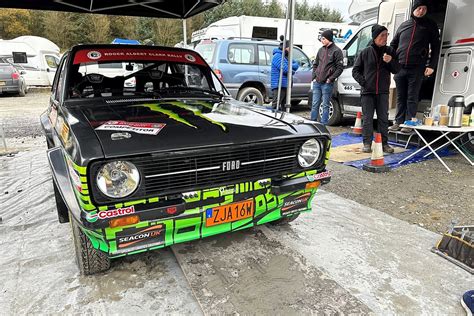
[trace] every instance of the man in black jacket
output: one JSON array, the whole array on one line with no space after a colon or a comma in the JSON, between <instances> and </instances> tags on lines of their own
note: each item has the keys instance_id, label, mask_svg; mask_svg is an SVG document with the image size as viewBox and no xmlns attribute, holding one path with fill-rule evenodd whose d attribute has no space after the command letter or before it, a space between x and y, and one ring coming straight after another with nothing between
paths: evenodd
<instances>
[{"instance_id":1,"label":"man in black jacket","mask_svg":"<svg viewBox=\"0 0 474 316\"><path fill-rule=\"evenodd\" d=\"M333 42L333 34L332 30L326 30L321 35L321 42L323 46L320 48L313 64L312 81L313 98L312 101L311 120L316 121L318 116L319 109L322 102L323 112L320 122L325 125L328 123L329 115L329 107L332 94L334 81L342 74L343 68L343 55L341 49L336 46Z\"/></svg>"},{"instance_id":2,"label":"man in black jacket","mask_svg":"<svg viewBox=\"0 0 474 316\"><path fill-rule=\"evenodd\" d=\"M426 16L428 8L428 0L415 0L413 4L413 9L411 18L400 25L390 45L397 53L400 64L402 64L402 69L394 78L397 89L397 112L394 124L389 130L400 130L399 125L405 121L411 119L416 116L419 94L423 78L423 75L428 77L432 75L437 65L438 61L440 45L439 31L436 23ZM411 132L410 128L403 128L402 132Z\"/></svg>"},{"instance_id":3,"label":"man in black jacket","mask_svg":"<svg viewBox=\"0 0 474 316\"><path fill-rule=\"evenodd\" d=\"M377 126L378 132L382 134L382 144L383 152L389 153L393 153L393 148L388 145L388 105L390 81L391 73L397 73L400 69L400 65L396 58L396 54L393 48L386 46L388 34L387 29L383 26L375 24L372 28L372 35L373 41L370 46L361 51L355 62L352 73L353 77L361 85L361 99L363 118L363 152L371 152L371 146L373 134L373 125L374 109L377 114Z\"/></svg>"}]
</instances>

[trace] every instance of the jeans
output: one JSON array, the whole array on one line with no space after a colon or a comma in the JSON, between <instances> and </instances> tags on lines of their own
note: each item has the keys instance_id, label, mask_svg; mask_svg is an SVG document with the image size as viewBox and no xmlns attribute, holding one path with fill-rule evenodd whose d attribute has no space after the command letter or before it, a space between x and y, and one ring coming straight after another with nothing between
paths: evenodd
<instances>
[{"instance_id":1,"label":"jeans","mask_svg":"<svg viewBox=\"0 0 474 316\"><path fill-rule=\"evenodd\" d=\"M272 89L272 108L275 109L276 109L278 104L280 104L279 110L282 111L286 110L285 109L286 97L287 88L286 87L282 87L281 89L280 96L280 102L277 101L278 88L274 89Z\"/></svg>"},{"instance_id":2,"label":"jeans","mask_svg":"<svg viewBox=\"0 0 474 316\"><path fill-rule=\"evenodd\" d=\"M363 119L363 143L370 145L372 141L373 135L373 124L374 112L378 113L377 114L377 129L380 134L381 132L382 140L382 144L386 145L388 141L388 114L389 94L367 94L361 96L361 100Z\"/></svg>"},{"instance_id":3,"label":"jeans","mask_svg":"<svg viewBox=\"0 0 474 316\"><path fill-rule=\"evenodd\" d=\"M333 88L333 83L321 83L313 82L313 94L311 114L311 121L317 121L321 103L323 107L323 113L320 121L323 125L327 125L329 117L329 109Z\"/></svg>"},{"instance_id":4,"label":"jeans","mask_svg":"<svg viewBox=\"0 0 474 316\"><path fill-rule=\"evenodd\" d=\"M412 68L403 68L393 77L396 83L397 93L397 109L395 123L399 124L403 124L406 120L410 120L416 116L419 98L419 94L422 82L425 67L423 66L424 65Z\"/></svg>"}]
</instances>

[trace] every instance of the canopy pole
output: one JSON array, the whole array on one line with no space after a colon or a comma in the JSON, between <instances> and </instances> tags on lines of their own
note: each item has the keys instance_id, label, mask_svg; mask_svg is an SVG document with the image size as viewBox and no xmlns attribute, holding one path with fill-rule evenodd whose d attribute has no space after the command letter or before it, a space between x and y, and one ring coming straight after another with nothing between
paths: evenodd
<instances>
[{"instance_id":1,"label":"canopy pole","mask_svg":"<svg viewBox=\"0 0 474 316\"><path fill-rule=\"evenodd\" d=\"M282 56L280 64L280 71L278 84L277 95L277 102L276 111L280 110L280 105L281 89L283 74L283 68L285 53L286 43L288 28L289 11L291 7L291 1L293 0L288 0L287 8L286 12L285 21L285 28L283 37L282 50Z\"/></svg>"},{"instance_id":2,"label":"canopy pole","mask_svg":"<svg viewBox=\"0 0 474 316\"><path fill-rule=\"evenodd\" d=\"M294 28L295 10L295 6L296 0L290 0L291 2L291 8L290 27L289 46L288 69L288 83L286 101L286 112L290 112L291 105L291 101L293 72L292 68L293 54L293 48Z\"/></svg>"},{"instance_id":3,"label":"canopy pole","mask_svg":"<svg viewBox=\"0 0 474 316\"><path fill-rule=\"evenodd\" d=\"M184 19L182 20L183 28L183 44L185 48L187 45L187 36L186 23L186 19Z\"/></svg>"}]
</instances>

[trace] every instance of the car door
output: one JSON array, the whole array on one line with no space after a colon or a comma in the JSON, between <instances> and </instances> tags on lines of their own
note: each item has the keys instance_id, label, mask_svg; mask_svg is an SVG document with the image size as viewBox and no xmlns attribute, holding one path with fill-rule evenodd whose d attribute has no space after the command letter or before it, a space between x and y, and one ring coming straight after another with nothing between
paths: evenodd
<instances>
[{"instance_id":1,"label":"car door","mask_svg":"<svg viewBox=\"0 0 474 316\"><path fill-rule=\"evenodd\" d=\"M298 97L307 98L311 87L312 69L310 60L304 52L298 48L294 46L293 53L293 58L298 64L298 70L294 73L293 80L292 98Z\"/></svg>"},{"instance_id":2,"label":"car door","mask_svg":"<svg viewBox=\"0 0 474 316\"><path fill-rule=\"evenodd\" d=\"M344 68L343 72L337 81L337 89L340 100L344 106L344 111L353 112L360 111L360 93L361 87L352 76L352 70L356 59L361 51L370 45L372 38L371 32L372 24L371 24L358 31L345 47L345 51L347 63Z\"/></svg>"},{"instance_id":3,"label":"car door","mask_svg":"<svg viewBox=\"0 0 474 316\"><path fill-rule=\"evenodd\" d=\"M264 85L267 91L271 91L271 65L273 54L273 49L278 47L275 45L268 45L258 44L259 68L259 76L260 80Z\"/></svg>"}]
</instances>

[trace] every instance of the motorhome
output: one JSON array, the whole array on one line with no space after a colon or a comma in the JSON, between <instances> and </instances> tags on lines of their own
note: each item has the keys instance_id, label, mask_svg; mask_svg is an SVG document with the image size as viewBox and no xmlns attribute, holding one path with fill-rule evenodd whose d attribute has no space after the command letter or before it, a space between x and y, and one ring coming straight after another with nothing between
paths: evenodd
<instances>
[{"instance_id":1,"label":"motorhome","mask_svg":"<svg viewBox=\"0 0 474 316\"><path fill-rule=\"evenodd\" d=\"M13 64L19 69L23 70L26 73L23 75L28 86L49 86L52 84L57 67L59 63L60 55L60 50L57 45L45 38L34 36L21 36L11 40L0 40L0 60ZM26 53L27 58L26 63L19 63L14 61L13 52L22 53Z\"/></svg>"},{"instance_id":2,"label":"motorhome","mask_svg":"<svg viewBox=\"0 0 474 316\"><path fill-rule=\"evenodd\" d=\"M432 2L428 14L439 26L442 46L438 66L434 75L430 77L424 78L420 93L420 100L417 111L421 113L439 104L447 104L449 99L454 95L463 95L465 99L465 105L474 104L474 80L472 80L472 70L474 66L474 30L472 26L472 12L474 12L474 2L462 0L439 0ZM359 52L369 45L371 41L371 27L376 23L386 26L389 31L389 42L400 24L410 17L412 9L412 0L384 0L380 4L377 16L373 16L363 23L343 49L345 56L345 68L338 80L337 89L331 104L330 115L330 124L337 124L344 114L354 114L361 110L360 101L360 86L352 77L352 67ZM392 79L392 88L396 88Z\"/></svg>"},{"instance_id":3,"label":"motorhome","mask_svg":"<svg viewBox=\"0 0 474 316\"><path fill-rule=\"evenodd\" d=\"M191 41L195 47L202 39L256 38L274 40L278 40L280 36L284 34L285 30L285 19L249 16L233 16L215 22L211 24L206 28L193 32ZM309 57L314 57L317 51L321 46L319 39L322 32L329 29L333 31L336 45L343 46L350 36L355 30L353 25L346 23L320 22L316 21L294 20L294 45L300 47Z\"/></svg>"}]
</instances>

